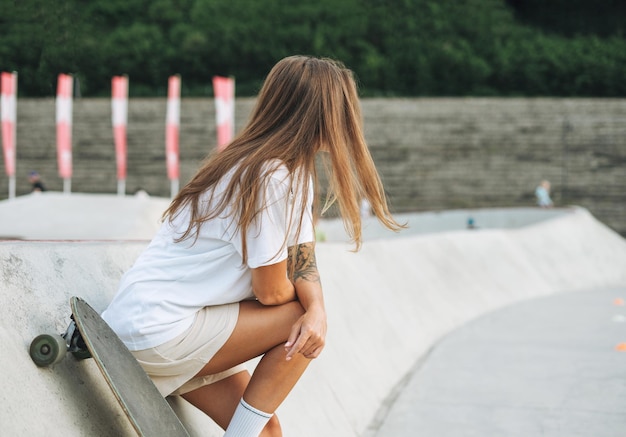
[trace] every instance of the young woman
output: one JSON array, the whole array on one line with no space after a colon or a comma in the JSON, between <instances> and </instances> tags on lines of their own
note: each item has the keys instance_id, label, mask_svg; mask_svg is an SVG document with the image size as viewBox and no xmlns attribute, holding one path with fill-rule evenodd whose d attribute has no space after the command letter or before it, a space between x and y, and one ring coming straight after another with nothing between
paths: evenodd
<instances>
[{"instance_id":1,"label":"young woman","mask_svg":"<svg viewBox=\"0 0 626 437\"><path fill-rule=\"evenodd\" d=\"M400 227L389 214L382 186L363 137L358 96L352 73L337 61L295 55L279 61L266 78L247 126L226 149L209 157L164 213L164 222L159 232L131 269L123 277L117 294L103 316L141 363L163 395L180 394L226 429L226 436L279 436L283 434L274 412L288 394L313 358L318 357L325 344L326 318L322 289L316 264L313 216L317 216L315 159L318 152L324 152L330 183L326 206L337 200L347 231L358 249L361 241L360 199L366 197L379 221L392 230ZM247 360L263 356L251 376L243 365Z\"/></svg>"}]
</instances>

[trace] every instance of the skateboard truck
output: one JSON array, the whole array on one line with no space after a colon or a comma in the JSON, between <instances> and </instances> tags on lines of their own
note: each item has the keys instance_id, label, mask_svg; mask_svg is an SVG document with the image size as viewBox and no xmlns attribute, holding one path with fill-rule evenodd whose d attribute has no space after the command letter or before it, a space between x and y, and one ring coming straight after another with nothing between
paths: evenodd
<instances>
[{"instance_id":1,"label":"skateboard truck","mask_svg":"<svg viewBox=\"0 0 626 437\"><path fill-rule=\"evenodd\" d=\"M66 331L62 336L65 340L67 345L67 351L72 353L75 357L80 360L84 359L91 358L91 354L88 349L78 329L74 320L73 314L71 317L71 321Z\"/></svg>"},{"instance_id":2,"label":"skateboard truck","mask_svg":"<svg viewBox=\"0 0 626 437\"><path fill-rule=\"evenodd\" d=\"M80 360L90 358L91 355L80 333L72 316L69 324L64 334L59 335L51 334L42 334L36 337L31 343L29 352L32 359L37 366L46 367L53 365L61 361L67 352L71 352L76 359Z\"/></svg>"}]
</instances>

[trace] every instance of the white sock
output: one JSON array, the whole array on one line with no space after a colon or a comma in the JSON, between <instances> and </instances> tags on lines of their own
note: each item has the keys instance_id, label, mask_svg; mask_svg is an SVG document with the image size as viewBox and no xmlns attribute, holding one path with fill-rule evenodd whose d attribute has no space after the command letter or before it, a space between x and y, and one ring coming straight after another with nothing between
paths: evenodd
<instances>
[{"instance_id":1,"label":"white sock","mask_svg":"<svg viewBox=\"0 0 626 437\"><path fill-rule=\"evenodd\" d=\"M243 398L242 398L226 431L224 437L258 437L261 432L273 414L266 413L255 408L246 403Z\"/></svg>"}]
</instances>

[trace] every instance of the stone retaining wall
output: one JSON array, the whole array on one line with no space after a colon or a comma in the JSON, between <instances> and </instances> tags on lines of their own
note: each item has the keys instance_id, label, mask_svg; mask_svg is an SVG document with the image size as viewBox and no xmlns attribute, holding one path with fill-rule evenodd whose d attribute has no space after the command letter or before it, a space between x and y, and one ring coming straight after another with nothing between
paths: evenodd
<instances>
[{"instance_id":1,"label":"stone retaining wall","mask_svg":"<svg viewBox=\"0 0 626 437\"><path fill-rule=\"evenodd\" d=\"M534 205L534 188L541 179L550 179L553 187L553 198L558 205L576 204L587 208L604 223L626 236L626 99L569 99L429 98L425 99L366 99L362 101L367 139L395 212L510 206ZM117 189L110 103L108 99L75 99L74 105L73 155L74 171L72 192L116 193ZM170 196L170 184L166 177L164 143L166 99L130 99L129 105L127 193L142 189L156 196ZM56 171L55 120L55 99L19 99L18 104L17 195L29 193L27 175L30 170L40 171L48 189L61 191L64 186ZM181 109L181 186L192 176L200 161L215 145L215 115L213 99L183 99ZM245 123L254 103L254 99L238 99L236 105L237 130ZM0 181L0 199L7 198L8 182L5 176Z\"/></svg>"}]
</instances>

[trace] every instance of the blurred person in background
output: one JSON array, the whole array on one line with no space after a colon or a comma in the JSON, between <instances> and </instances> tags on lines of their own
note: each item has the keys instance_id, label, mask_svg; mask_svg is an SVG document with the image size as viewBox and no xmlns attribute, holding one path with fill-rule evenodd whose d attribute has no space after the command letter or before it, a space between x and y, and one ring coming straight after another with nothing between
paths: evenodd
<instances>
[{"instance_id":1,"label":"blurred person in background","mask_svg":"<svg viewBox=\"0 0 626 437\"><path fill-rule=\"evenodd\" d=\"M46 191L46 189L44 185L38 172L34 171L30 171L28 175L28 179L31 185L31 192L41 192Z\"/></svg>"},{"instance_id":2,"label":"blurred person in background","mask_svg":"<svg viewBox=\"0 0 626 437\"><path fill-rule=\"evenodd\" d=\"M553 203L550 194L551 185L549 181L543 179L537 187L535 191L535 194L538 206L544 208L548 208L553 207Z\"/></svg>"}]
</instances>

